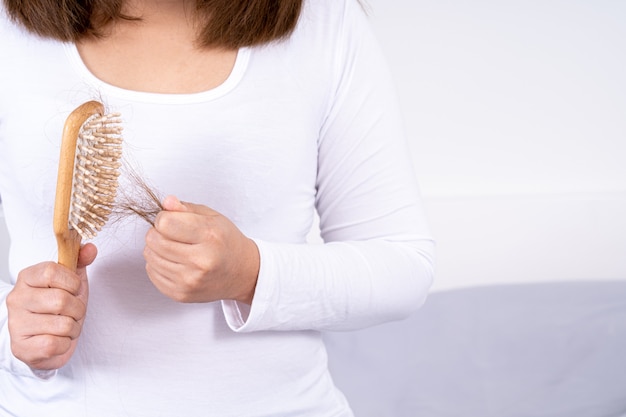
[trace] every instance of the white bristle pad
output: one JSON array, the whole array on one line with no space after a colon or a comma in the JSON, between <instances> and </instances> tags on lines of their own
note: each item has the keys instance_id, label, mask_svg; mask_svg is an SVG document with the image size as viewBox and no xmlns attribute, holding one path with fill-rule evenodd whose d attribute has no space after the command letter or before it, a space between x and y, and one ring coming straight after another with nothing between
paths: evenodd
<instances>
[{"instance_id":1,"label":"white bristle pad","mask_svg":"<svg viewBox=\"0 0 626 417\"><path fill-rule=\"evenodd\" d=\"M69 225L79 233L83 239L91 239L99 232L108 219L115 202L122 152L121 122L118 114L96 115L91 117L82 125L78 137L75 162Z\"/></svg>"}]
</instances>

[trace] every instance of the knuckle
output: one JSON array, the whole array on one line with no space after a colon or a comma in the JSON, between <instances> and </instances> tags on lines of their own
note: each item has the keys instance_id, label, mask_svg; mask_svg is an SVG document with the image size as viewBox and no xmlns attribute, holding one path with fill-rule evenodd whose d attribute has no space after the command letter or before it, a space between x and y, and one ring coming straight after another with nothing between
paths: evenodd
<instances>
[{"instance_id":1,"label":"knuckle","mask_svg":"<svg viewBox=\"0 0 626 417\"><path fill-rule=\"evenodd\" d=\"M41 275L45 282L52 284L53 283L58 282L58 267L56 264L52 263L44 263L46 264L42 265Z\"/></svg>"},{"instance_id":2,"label":"knuckle","mask_svg":"<svg viewBox=\"0 0 626 417\"><path fill-rule=\"evenodd\" d=\"M160 227L162 220L163 217L165 213L162 211L155 216L153 224L153 228L150 230L157 229L157 231Z\"/></svg>"},{"instance_id":3,"label":"knuckle","mask_svg":"<svg viewBox=\"0 0 626 417\"><path fill-rule=\"evenodd\" d=\"M205 241L214 242L218 242L223 240L224 236L224 232L221 227L217 223L212 221L212 219L206 219L204 226L201 230L201 232Z\"/></svg>"},{"instance_id":4,"label":"knuckle","mask_svg":"<svg viewBox=\"0 0 626 417\"><path fill-rule=\"evenodd\" d=\"M209 253L203 254L197 254L191 257L189 261L191 265L193 270L198 271L201 273L209 273L217 269L218 265L217 259Z\"/></svg>"},{"instance_id":5,"label":"knuckle","mask_svg":"<svg viewBox=\"0 0 626 417\"><path fill-rule=\"evenodd\" d=\"M69 318L71 318L76 321L82 320L86 316L87 310L87 304L80 301L76 303L76 310L74 315Z\"/></svg>"},{"instance_id":6,"label":"knuckle","mask_svg":"<svg viewBox=\"0 0 626 417\"><path fill-rule=\"evenodd\" d=\"M171 213L165 212L160 212L155 221L155 229L158 231L167 230L171 228L173 224L173 217Z\"/></svg>"},{"instance_id":7,"label":"knuckle","mask_svg":"<svg viewBox=\"0 0 626 417\"><path fill-rule=\"evenodd\" d=\"M60 290L50 291L48 297L48 301L51 312L55 314L59 314L63 313L66 309L69 303L68 297L65 292Z\"/></svg>"},{"instance_id":8,"label":"knuckle","mask_svg":"<svg viewBox=\"0 0 626 417\"><path fill-rule=\"evenodd\" d=\"M21 333L22 333L23 325L19 320L14 320L12 315L9 314L7 322L7 327L11 340L12 344L23 337Z\"/></svg>"},{"instance_id":9,"label":"knuckle","mask_svg":"<svg viewBox=\"0 0 626 417\"><path fill-rule=\"evenodd\" d=\"M197 271L210 272L210 265L205 261L201 259L196 258L192 258L187 262L189 262L187 268L186 267L187 272L184 276L183 280L186 282L194 282L196 278L195 277Z\"/></svg>"},{"instance_id":10,"label":"knuckle","mask_svg":"<svg viewBox=\"0 0 626 417\"><path fill-rule=\"evenodd\" d=\"M179 290L171 294L170 297L175 301L181 303L185 303L189 302L190 297L188 292Z\"/></svg>"},{"instance_id":11,"label":"knuckle","mask_svg":"<svg viewBox=\"0 0 626 417\"><path fill-rule=\"evenodd\" d=\"M12 339L11 342L11 350L14 356L20 360L28 364L34 360L32 356L32 349L25 349L22 343L20 343Z\"/></svg>"},{"instance_id":12,"label":"knuckle","mask_svg":"<svg viewBox=\"0 0 626 417\"><path fill-rule=\"evenodd\" d=\"M62 274L57 271L47 279L48 285L51 288L62 290L75 294L79 291L80 287L80 279L76 277L71 277L67 275Z\"/></svg>"},{"instance_id":13,"label":"knuckle","mask_svg":"<svg viewBox=\"0 0 626 417\"><path fill-rule=\"evenodd\" d=\"M78 292L80 285L80 279L74 279L67 273L61 270L58 264L54 263L47 263L43 268L41 275L43 281L48 287L53 288L63 289L73 293Z\"/></svg>"},{"instance_id":14,"label":"knuckle","mask_svg":"<svg viewBox=\"0 0 626 417\"><path fill-rule=\"evenodd\" d=\"M191 291L196 286L196 282L195 278L192 277L191 274L186 274L185 276L181 278L179 288L183 291Z\"/></svg>"},{"instance_id":15,"label":"knuckle","mask_svg":"<svg viewBox=\"0 0 626 417\"><path fill-rule=\"evenodd\" d=\"M22 304L20 301L19 291L18 291L14 289L14 290L9 293L6 298L6 304L9 311L10 311L17 308Z\"/></svg>"},{"instance_id":16,"label":"knuckle","mask_svg":"<svg viewBox=\"0 0 626 417\"><path fill-rule=\"evenodd\" d=\"M55 316L51 325L51 333L60 336L68 335L70 332L72 327L69 322L65 316Z\"/></svg>"},{"instance_id":17,"label":"knuckle","mask_svg":"<svg viewBox=\"0 0 626 417\"><path fill-rule=\"evenodd\" d=\"M37 338L37 344L36 348L40 356L47 358L51 358L58 355L63 352L63 348L59 342L59 338L51 335L42 335Z\"/></svg>"},{"instance_id":18,"label":"knuckle","mask_svg":"<svg viewBox=\"0 0 626 417\"><path fill-rule=\"evenodd\" d=\"M148 246L145 246L143 250L143 256L146 261L148 261L150 258L152 253ZM148 243L147 241L146 243Z\"/></svg>"},{"instance_id":19,"label":"knuckle","mask_svg":"<svg viewBox=\"0 0 626 417\"><path fill-rule=\"evenodd\" d=\"M192 273L186 273L182 280L184 287L190 291L194 290L200 286L204 280L204 274L202 270Z\"/></svg>"},{"instance_id":20,"label":"knuckle","mask_svg":"<svg viewBox=\"0 0 626 417\"><path fill-rule=\"evenodd\" d=\"M77 324L75 320L69 317L63 316L57 316L55 320L54 327L54 334L61 336L68 336L74 338L78 335L77 332Z\"/></svg>"},{"instance_id":21,"label":"knuckle","mask_svg":"<svg viewBox=\"0 0 626 417\"><path fill-rule=\"evenodd\" d=\"M148 247L154 245L157 239L158 233L156 229L152 228L146 234L145 239L146 247Z\"/></svg>"}]
</instances>

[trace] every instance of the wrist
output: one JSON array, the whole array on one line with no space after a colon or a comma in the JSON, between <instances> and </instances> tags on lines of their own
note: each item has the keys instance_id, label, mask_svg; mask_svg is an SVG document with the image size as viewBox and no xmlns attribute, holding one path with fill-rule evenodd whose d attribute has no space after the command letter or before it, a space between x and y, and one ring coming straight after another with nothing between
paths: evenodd
<instances>
[{"instance_id":1,"label":"wrist","mask_svg":"<svg viewBox=\"0 0 626 417\"><path fill-rule=\"evenodd\" d=\"M256 244L252 239L246 238L246 248L243 263L243 271L244 283L242 293L236 300L251 306L254 295L260 267L260 255L259 250Z\"/></svg>"}]
</instances>

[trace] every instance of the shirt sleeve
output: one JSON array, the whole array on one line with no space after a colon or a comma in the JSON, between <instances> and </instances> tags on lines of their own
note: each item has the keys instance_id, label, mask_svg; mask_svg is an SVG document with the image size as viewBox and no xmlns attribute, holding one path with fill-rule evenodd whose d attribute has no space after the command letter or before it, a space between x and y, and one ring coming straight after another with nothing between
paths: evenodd
<instances>
[{"instance_id":1,"label":"shirt sleeve","mask_svg":"<svg viewBox=\"0 0 626 417\"><path fill-rule=\"evenodd\" d=\"M223 301L223 307L227 322L234 331L242 332L264 330L348 330L361 328L405 317L421 306L425 300L434 276L434 243L430 235L423 211L422 202L410 158L404 126L393 82L383 54L369 24L367 17L356 1L347 0L336 50L334 91L318 142L318 167L316 208L319 214L323 244L286 244L256 240L262 260L253 304L248 310L234 301Z\"/></svg>"}]
</instances>

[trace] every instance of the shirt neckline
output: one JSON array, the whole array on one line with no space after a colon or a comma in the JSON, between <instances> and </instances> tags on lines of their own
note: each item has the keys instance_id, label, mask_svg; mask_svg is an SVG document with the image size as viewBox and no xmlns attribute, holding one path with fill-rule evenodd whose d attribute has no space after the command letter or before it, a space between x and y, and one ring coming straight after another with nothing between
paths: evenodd
<instances>
[{"instance_id":1,"label":"shirt neckline","mask_svg":"<svg viewBox=\"0 0 626 417\"><path fill-rule=\"evenodd\" d=\"M234 65L231 72L225 81L219 85L211 89L195 93L187 93L175 94L145 92L126 89L118 87L103 81L94 75L87 67L84 63L74 43L65 43L65 49L71 64L81 78L104 96L111 96L131 101L146 102L160 104L183 104L203 102L215 100L227 94L235 88L242 79L248 65L251 49L245 47L238 50Z\"/></svg>"}]
</instances>

